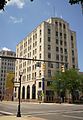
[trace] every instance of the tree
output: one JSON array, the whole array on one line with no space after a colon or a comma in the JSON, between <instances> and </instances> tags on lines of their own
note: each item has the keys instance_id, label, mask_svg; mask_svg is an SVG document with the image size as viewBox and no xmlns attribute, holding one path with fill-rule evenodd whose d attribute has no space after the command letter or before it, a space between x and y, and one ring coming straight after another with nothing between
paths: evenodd
<instances>
[{"instance_id":1,"label":"tree","mask_svg":"<svg viewBox=\"0 0 83 120\"><path fill-rule=\"evenodd\" d=\"M81 88L81 83L83 85L82 83L83 81L82 76L81 78L77 70L75 69L70 69L68 70L64 71L66 72L61 72L55 73L55 76L53 77L53 81L51 85L51 88L56 92L58 96L63 98L66 97L66 94L68 90L70 95L71 93L72 101L73 102L77 99L79 98L79 93L78 95L79 92L78 91L82 89L83 91L83 86Z\"/></svg>"},{"instance_id":2,"label":"tree","mask_svg":"<svg viewBox=\"0 0 83 120\"><path fill-rule=\"evenodd\" d=\"M69 2L71 5L76 4L81 4L82 12L83 15L83 0L69 0Z\"/></svg>"},{"instance_id":3,"label":"tree","mask_svg":"<svg viewBox=\"0 0 83 120\"><path fill-rule=\"evenodd\" d=\"M13 95L14 83L14 78L15 74L13 72L9 72L8 74L7 72L7 76L5 90L6 90L5 93L5 99L8 100L13 100Z\"/></svg>"},{"instance_id":4,"label":"tree","mask_svg":"<svg viewBox=\"0 0 83 120\"><path fill-rule=\"evenodd\" d=\"M0 10L3 10L4 12L4 7L5 7L8 1L12 1L10 0L0 0ZM35 0L30 0L32 2Z\"/></svg>"},{"instance_id":5,"label":"tree","mask_svg":"<svg viewBox=\"0 0 83 120\"><path fill-rule=\"evenodd\" d=\"M54 91L57 95L58 100L59 99L62 98L63 103L64 101L64 99L66 91L66 85L65 72L63 72L59 71L61 72L56 72L52 79L52 82L51 86L50 86L53 91L54 89Z\"/></svg>"},{"instance_id":6,"label":"tree","mask_svg":"<svg viewBox=\"0 0 83 120\"><path fill-rule=\"evenodd\" d=\"M15 75L14 72L10 72L8 73L7 73L6 86L6 88L13 88L13 84L14 76Z\"/></svg>"},{"instance_id":7,"label":"tree","mask_svg":"<svg viewBox=\"0 0 83 120\"><path fill-rule=\"evenodd\" d=\"M80 77L77 70L75 69L70 69L66 71L65 70L66 81L67 79L66 84L67 90L68 90L72 97L72 102L73 102L77 99L79 99L78 96L79 98L77 90L78 92L80 89Z\"/></svg>"}]
</instances>

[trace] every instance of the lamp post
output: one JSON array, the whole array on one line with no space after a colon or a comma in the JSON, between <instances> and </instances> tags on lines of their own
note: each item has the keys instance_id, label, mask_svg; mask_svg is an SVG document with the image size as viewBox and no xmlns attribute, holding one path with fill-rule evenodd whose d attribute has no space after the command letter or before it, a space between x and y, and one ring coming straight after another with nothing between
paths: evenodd
<instances>
[{"instance_id":1,"label":"lamp post","mask_svg":"<svg viewBox=\"0 0 83 120\"><path fill-rule=\"evenodd\" d=\"M18 106L17 117L21 117L21 113L20 106L20 100L21 88L21 81L22 73L20 73L19 84L19 90L18 97L19 101Z\"/></svg>"},{"instance_id":2,"label":"lamp post","mask_svg":"<svg viewBox=\"0 0 83 120\"><path fill-rule=\"evenodd\" d=\"M42 102L46 101L45 100L45 74L46 64L44 63L42 63L42 67L41 65L43 73L42 82Z\"/></svg>"}]
</instances>

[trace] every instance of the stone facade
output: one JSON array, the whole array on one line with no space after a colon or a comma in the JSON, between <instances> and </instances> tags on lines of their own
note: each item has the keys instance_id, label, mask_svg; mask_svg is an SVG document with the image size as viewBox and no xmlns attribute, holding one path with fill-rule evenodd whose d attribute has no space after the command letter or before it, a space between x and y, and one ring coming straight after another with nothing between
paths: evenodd
<instances>
[{"instance_id":1,"label":"stone facade","mask_svg":"<svg viewBox=\"0 0 83 120\"><path fill-rule=\"evenodd\" d=\"M74 68L78 69L78 57L77 53L76 36L76 32L71 30L68 23L62 19L60 18L51 18L46 21L43 22L35 29L23 40L17 45L16 50L16 56L18 57L22 57L26 58L42 60L52 61L54 62L48 62L40 61L42 62L27 60L17 60L16 62L15 75L15 79L18 83L19 79L19 72L22 71L23 73L21 81L22 81L21 86L21 98L25 100L35 100L42 99L42 96L44 96L44 99L48 99L48 96L52 96L49 100L53 100L53 95L52 91L49 88L51 77L54 75L55 71L60 71L61 69L61 67L63 64L65 69ZM14 91L15 97L13 98L17 99L18 97L18 87L16 86Z\"/></svg>"}]
</instances>

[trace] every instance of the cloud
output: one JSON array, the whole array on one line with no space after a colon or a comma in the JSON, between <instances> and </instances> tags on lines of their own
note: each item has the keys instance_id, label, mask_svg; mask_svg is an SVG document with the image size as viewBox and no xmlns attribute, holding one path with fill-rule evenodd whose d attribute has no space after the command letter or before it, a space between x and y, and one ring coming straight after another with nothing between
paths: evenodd
<instances>
[{"instance_id":1,"label":"cloud","mask_svg":"<svg viewBox=\"0 0 83 120\"><path fill-rule=\"evenodd\" d=\"M0 50L8 51L12 51L8 48L4 47L1 49Z\"/></svg>"},{"instance_id":2,"label":"cloud","mask_svg":"<svg viewBox=\"0 0 83 120\"><path fill-rule=\"evenodd\" d=\"M7 2L7 6L12 5L13 6L14 5L18 7L19 8L23 8L25 4L25 1L27 0L9 0L11 1L6 0L9 2Z\"/></svg>"},{"instance_id":3,"label":"cloud","mask_svg":"<svg viewBox=\"0 0 83 120\"><path fill-rule=\"evenodd\" d=\"M47 5L50 6L52 4L49 2L47 2Z\"/></svg>"},{"instance_id":4,"label":"cloud","mask_svg":"<svg viewBox=\"0 0 83 120\"><path fill-rule=\"evenodd\" d=\"M18 23L22 23L23 22L23 18L18 18L11 16L10 17L10 22L13 22L14 24Z\"/></svg>"}]
</instances>

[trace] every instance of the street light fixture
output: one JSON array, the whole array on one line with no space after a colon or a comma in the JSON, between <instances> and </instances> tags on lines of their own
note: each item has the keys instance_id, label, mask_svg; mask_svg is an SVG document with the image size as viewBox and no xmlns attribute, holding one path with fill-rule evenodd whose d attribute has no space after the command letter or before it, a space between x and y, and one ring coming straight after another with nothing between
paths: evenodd
<instances>
[{"instance_id":1,"label":"street light fixture","mask_svg":"<svg viewBox=\"0 0 83 120\"><path fill-rule=\"evenodd\" d=\"M21 89L21 82L22 72L20 72L19 77L20 75L19 80L19 90L18 97L19 101L18 106L17 117L21 117L21 113L20 106L20 101Z\"/></svg>"}]
</instances>

